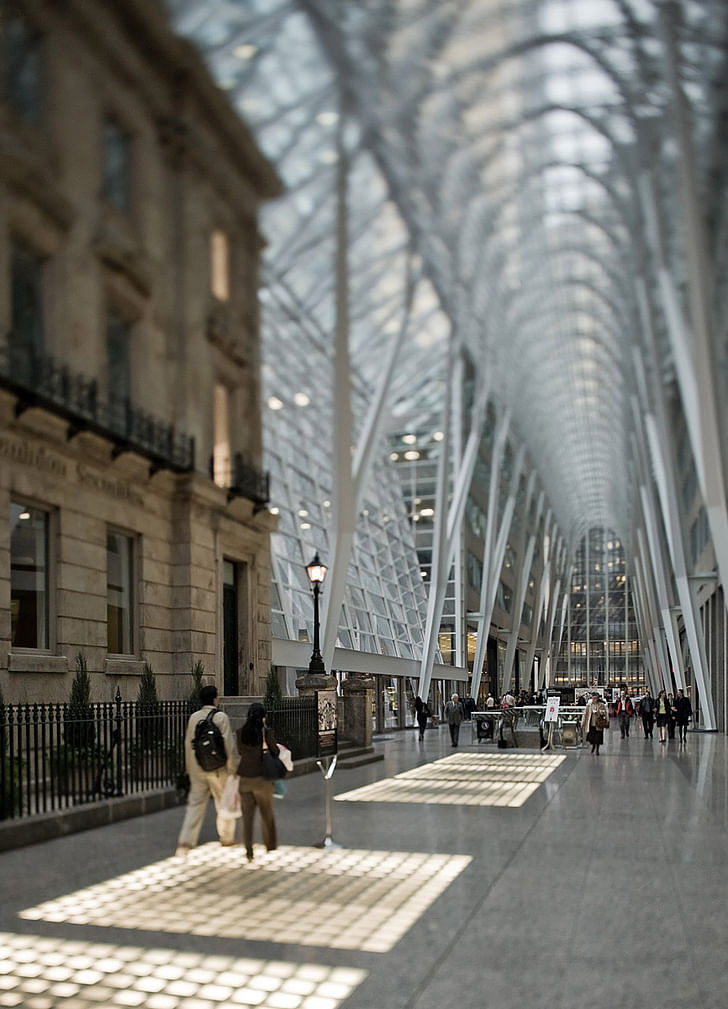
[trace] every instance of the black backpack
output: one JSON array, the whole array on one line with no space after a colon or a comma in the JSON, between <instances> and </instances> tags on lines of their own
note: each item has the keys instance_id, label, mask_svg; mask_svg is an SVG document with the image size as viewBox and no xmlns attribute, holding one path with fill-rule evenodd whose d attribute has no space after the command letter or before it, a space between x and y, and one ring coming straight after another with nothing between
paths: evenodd
<instances>
[{"instance_id":1,"label":"black backpack","mask_svg":"<svg viewBox=\"0 0 728 1009\"><path fill-rule=\"evenodd\" d=\"M207 772L216 770L226 764L227 760L224 742L221 730L213 720L217 710L213 708L206 717L198 722L195 728L192 747L201 768Z\"/></svg>"}]
</instances>

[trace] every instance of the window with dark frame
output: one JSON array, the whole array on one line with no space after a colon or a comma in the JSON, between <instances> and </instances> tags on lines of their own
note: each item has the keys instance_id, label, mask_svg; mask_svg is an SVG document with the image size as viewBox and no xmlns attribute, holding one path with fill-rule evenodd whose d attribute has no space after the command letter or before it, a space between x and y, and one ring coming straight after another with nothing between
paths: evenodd
<instances>
[{"instance_id":1,"label":"window with dark frame","mask_svg":"<svg viewBox=\"0 0 728 1009\"><path fill-rule=\"evenodd\" d=\"M134 594L133 590L134 552L134 540L131 536L108 529L107 534L107 646L109 654L120 655L134 655L134 625L133 616Z\"/></svg>"},{"instance_id":2,"label":"window with dark frame","mask_svg":"<svg viewBox=\"0 0 728 1009\"><path fill-rule=\"evenodd\" d=\"M130 353L131 325L120 316L114 313L108 313L106 325L107 380L109 411L109 419L112 429L123 434L126 429L127 408L131 395L131 357Z\"/></svg>"},{"instance_id":3,"label":"window with dark frame","mask_svg":"<svg viewBox=\"0 0 728 1009\"><path fill-rule=\"evenodd\" d=\"M4 98L21 120L33 127L40 126L42 109L41 104L41 75L42 71L41 48L41 35L33 25L18 12L11 14L6 23L3 43L4 57Z\"/></svg>"},{"instance_id":4,"label":"window with dark frame","mask_svg":"<svg viewBox=\"0 0 728 1009\"><path fill-rule=\"evenodd\" d=\"M10 508L11 600L11 647L41 649L49 649L49 568L48 564L49 512L13 501Z\"/></svg>"},{"instance_id":5,"label":"window with dark frame","mask_svg":"<svg viewBox=\"0 0 728 1009\"><path fill-rule=\"evenodd\" d=\"M129 134L115 118L109 116L104 120L102 134L103 157L102 170L103 175L102 190L105 199L118 210L127 214L131 206L130 175L131 139Z\"/></svg>"},{"instance_id":6,"label":"window with dark frame","mask_svg":"<svg viewBox=\"0 0 728 1009\"><path fill-rule=\"evenodd\" d=\"M15 241L11 249L10 279L11 325L9 340L13 374L27 380L32 378L33 359L43 352L44 340L43 284L43 260L29 248Z\"/></svg>"}]
</instances>

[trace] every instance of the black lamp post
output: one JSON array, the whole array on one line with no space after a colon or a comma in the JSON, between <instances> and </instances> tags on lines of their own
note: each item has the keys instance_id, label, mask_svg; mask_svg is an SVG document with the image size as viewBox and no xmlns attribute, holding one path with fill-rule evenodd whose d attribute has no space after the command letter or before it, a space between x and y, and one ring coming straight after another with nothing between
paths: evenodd
<instances>
[{"instance_id":1,"label":"black lamp post","mask_svg":"<svg viewBox=\"0 0 728 1009\"><path fill-rule=\"evenodd\" d=\"M319 594L328 569L320 560L317 552L312 562L306 568L309 580L312 586L314 602L314 631L313 650L308 669L309 674L325 675L325 666L320 652L319 635Z\"/></svg>"}]
</instances>

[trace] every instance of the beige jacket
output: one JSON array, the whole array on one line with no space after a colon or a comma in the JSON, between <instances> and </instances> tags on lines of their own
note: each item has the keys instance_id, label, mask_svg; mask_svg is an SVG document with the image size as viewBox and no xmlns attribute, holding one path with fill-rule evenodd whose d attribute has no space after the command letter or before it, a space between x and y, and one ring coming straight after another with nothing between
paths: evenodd
<instances>
[{"instance_id":1,"label":"beige jacket","mask_svg":"<svg viewBox=\"0 0 728 1009\"><path fill-rule=\"evenodd\" d=\"M606 703L602 701L594 702L590 699L586 704L582 718L582 730L585 735L589 730L592 718L600 710L606 718L607 722L606 728L608 728L609 717Z\"/></svg>"},{"instance_id":2,"label":"beige jacket","mask_svg":"<svg viewBox=\"0 0 728 1009\"><path fill-rule=\"evenodd\" d=\"M217 709L213 720L222 733L228 763L217 771L211 772L206 772L200 767L192 747L195 729L199 721L203 720L214 706L206 705L191 715L186 729L184 745L186 770L190 777L203 778L208 774L219 774L223 772L232 775L236 772L238 757L236 745L229 718L226 713Z\"/></svg>"}]
</instances>

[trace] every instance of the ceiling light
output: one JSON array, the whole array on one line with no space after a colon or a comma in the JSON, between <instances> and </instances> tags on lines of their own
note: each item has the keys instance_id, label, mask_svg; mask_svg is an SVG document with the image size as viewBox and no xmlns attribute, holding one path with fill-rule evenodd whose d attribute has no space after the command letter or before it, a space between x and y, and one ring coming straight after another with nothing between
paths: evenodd
<instances>
[{"instance_id":1,"label":"ceiling light","mask_svg":"<svg viewBox=\"0 0 728 1009\"><path fill-rule=\"evenodd\" d=\"M438 442L443 440L444 438L444 432L440 431L435 431L432 436L434 441Z\"/></svg>"},{"instance_id":2,"label":"ceiling light","mask_svg":"<svg viewBox=\"0 0 728 1009\"><path fill-rule=\"evenodd\" d=\"M282 409L284 405L282 400L275 396L270 396L268 400L268 405L271 410L277 411Z\"/></svg>"},{"instance_id":3,"label":"ceiling light","mask_svg":"<svg viewBox=\"0 0 728 1009\"><path fill-rule=\"evenodd\" d=\"M402 436L402 442L406 444L415 444L417 439L415 434L408 433Z\"/></svg>"},{"instance_id":4,"label":"ceiling light","mask_svg":"<svg viewBox=\"0 0 728 1009\"><path fill-rule=\"evenodd\" d=\"M250 44L243 44L236 46L233 50L233 55L237 58L243 60L247 60L255 56L258 50L257 46Z\"/></svg>"},{"instance_id":5,"label":"ceiling light","mask_svg":"<svg viewBox=\"0 0 728 1009\"><path fill-rule=\"evenodd\" d=\"M28 510L24 510L19 514L18 518L21 520L29 520L31 517L30 513Z\"/></svg>"},{"instance_id":6,"label":"ceiling light","mask_svg":"<svg viewBox=\"0 0 728 1009\"><path fill-rule=\"evenodd\" d=\"M296 405L303 407L310 405L310 397L304 392L296 392L293 398Z\"/></svg>"},{"instance_id":7,"label":"ceiling light","mask_svg":"<svg viewBox=\"0 0 728 1009\"><path fill-rule=\"evenodd\" d=\"M416 450L409 450L404 453L404 458L407 460L412 461L416 460L420 458L420 453Z\"/></svg>"},{"instance_id":8,"label":"ceiling light","mask_svg":"<svg viewBox=\"0 0 728 1009\"><path fill-rule=\"evenodd\" d=\"M424 517L432 517L434 514L434 509L430 507L421 509L420 515Z\"/></svg>"},{"instance_id":9,"label":"ceiling light","mask_svg":"<svg viewBox=\"0 0 728 1009\"><path fill-rule=\"evenodd\" d=\"M274 515L279 515L280 511L279 507L275 506L274 506L269 509L270 513Z\"/></svg>"}]
</instances>

